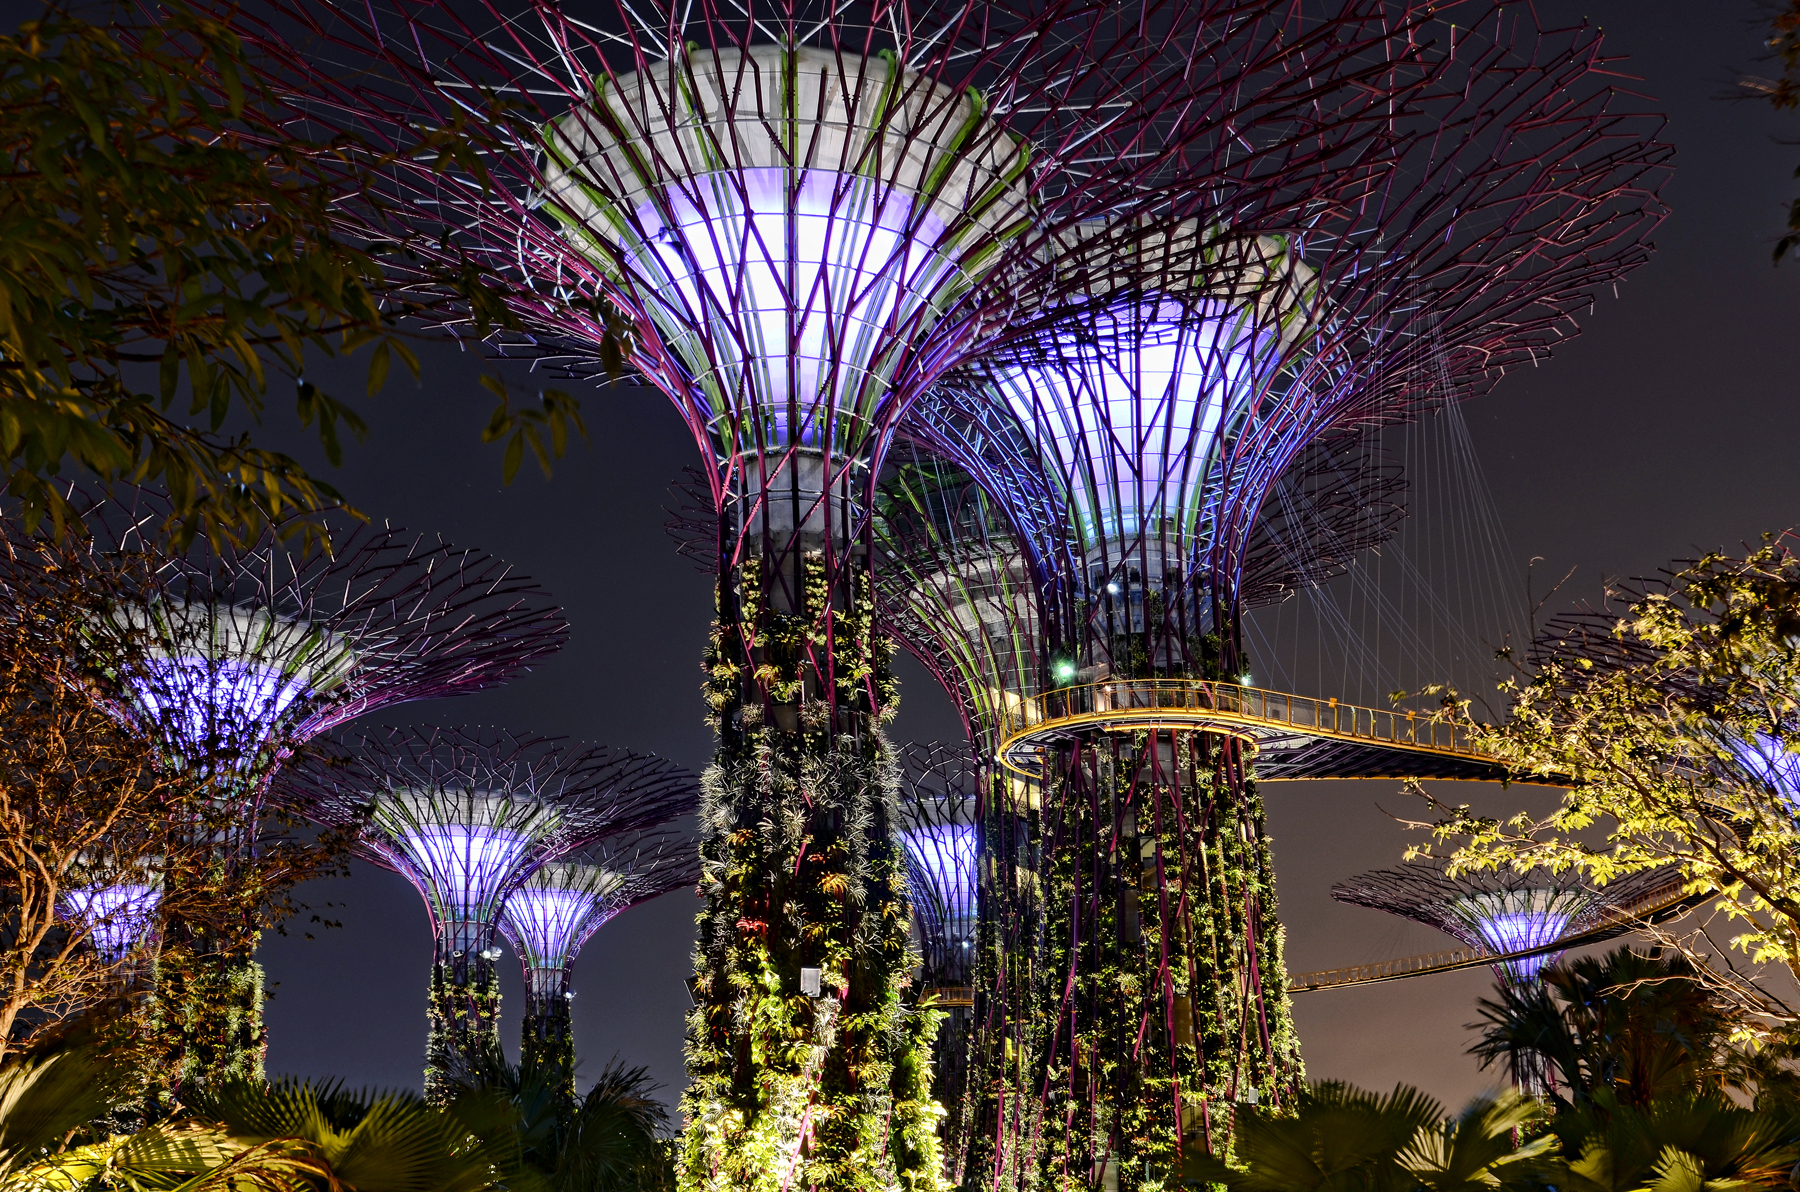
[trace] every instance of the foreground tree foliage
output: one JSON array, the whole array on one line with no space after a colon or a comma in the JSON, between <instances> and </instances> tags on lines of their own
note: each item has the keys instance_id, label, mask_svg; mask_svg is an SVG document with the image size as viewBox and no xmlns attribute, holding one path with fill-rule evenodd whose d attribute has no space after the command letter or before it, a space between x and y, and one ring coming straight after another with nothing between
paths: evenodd
<instances>
[{"instance_id":1,"label":"foreground tree foliage","mask_svg":"<svg viewBox=\"0 0 1800 1192\"><path fill-rule=\"evenodd\" d=\"M1544 990L1522 992L1502 982L1495 1001L1485 1001L1474 1053L1489 1063L1528 1049L1551 1063L1551 1093L1540 1101L1512 1092L1477 1099L1453 1119L1417 1090L1401 1085L1385 1097L1333 1081L1314 1084L1287 1113L1243 1105L1237 1113L1232 1162L1192 1155L1184 1162L1184 1183L1222 1184L1231 1192L1471 1192L1499 1189L1568 1192L1739 1192L1793 1187L1800 1158L1800 1111L1795 1074L1767 1050L1741 1051L1730 1043L1736 1007L1717 1000L1680 957L1644 956L1622 948L1603 958L1584 959L1546 972Z\"/></svg>"},{"instance_id":2,"label":"foreground tree foliage","mask_svg":"<svg viewBox=\"0 0 1800 1192\"><path fill-rule=\"evenodd\" d=\"M667 1125L664 1106L654 1100L643 1070L610 1066L581 1100L571 1097L563 1071L509 1068L498 1058L478 1072L467 1072L451 1105L435 1108L413 1093L352 1093L334 1083L236 1081L199 1092L167 1119L121 1134L106 1131L107 1109L131 1084L109 1053L88 1042L0 1066L0 1185L12 1192L480 1192L656 1192L672 1184L672 1155L657 1133Z\"/></svg>"},{"instance_id":3,"label":"foreground tree foliage","mask_svg":"<svg viewBox=\"0 0 1800 1192\"><path fill-rule=\"evenodd\" d=\"M0 621L0 1059L32 1046L36 1038L93 1005L121 996L147 960L141 948L123 962L108 961L90 942L95 929L123 931L128 925L66 918L63 901L78 888L204 867L204 856L169 833L167 825L205 819L209 811L206 793L188 778L155 769L152 754L99 703L85 639L93 618L107 615L107 602L92 578L81 586L47 585L26 600L9 591ZM215 913L218 891L189 883L186 909L205 918ZM144 564L135 560L117 560L120 580Z\"/></svg>"},{"instance_id":4,"label":"foreground tree foliage","mask_svg":"<svg viewBox=\"0 0 1800 1192\"><path fill-rule=\"evenodd\" d=\"M1546 1136L1515 1146L1515 1132L1541 1125L1544 1110L1511 1090L1496 1097L1476 1099L1458 1116L1447 1119L1438 1103L1405 1084L1384 1096L1328 1080L1305 1088L1289 1111L1239 1107L1235 1125L1233 1166L1206 1154L1188 1155L1183 1164L1184 1183L1221 1183L1231 1192L1469 1192L1500 1187L1537 1187L1541 1164L1556 1143Z\"/></svg>"},{"instance_id":5,"label":"foreground tree foliage","mask_svg":"<svg viewBox=\"0 0 1800 1192\"><path fill-rule=\"evenodd\" d=\"M206 1070L199 1052L216 1044L174 1017L217 981L218 961L193 946L200 933L236 940L281 923L295 910L291 891L302 881L339 870L353 829L296 833L292 822L265 815L252 859L227 866L217 842L231 839L239 812L219 797L206 774L229 771L230 757L215 767L162 768L141 734L158 726L125 722L108 698L138 667L156 665L149 646L118 630L121 603L131 607L157 560L148 556L90 554L35 540L0 542L0 1060L32 1048L80 1014L92 1025L105 1017L113 1068L132 1073L141 1109L168 1097L184 1071ZM93 891L123 887L155 890L155 897L118 903L92 898ZM92 640L98 624L112 625L104 651Z\"/></svg>"},{"instance_id":6,"label":"foreground tree foliage","mask_svg":"<svg viewBox=\"0 0 1800 1192\"><path fill-rule=\"evenodd\" d=\"M1453 842L1451 872L1503 867L1577 869L1599 885L1625 874L1673 864L1697 896L1718 891L1720 907L1740 929L1731 942L1757 962L1779 962L1800 974L1800 723L1800 562L1786 541L1770 541L1741 559L1713 553L1674 572L1663 582L1626 594L1623 614L1596 613L1566 621L1537 643L1530 675L1502 686L1511 696L1511 718L1498 727L1473 723L1463 702L1444 715L1463 721L1478 748L1502 760L1514 775L1546 777L1569 788L1557 808L1543 816L1523 812L1506 820L1478 817L1466 807L1445 807L1414 786L1440 815L1431 825L1437 842ZM1777 1020L1792 1016L1765 1000Z\"/></svg>"},{"instance_id":7,"label":"foreground tree foliage","mask_svg":"<svg viewBox=\"0 0 1800 1192\"><path fill-rule=\"evenodd\" d=\"M368 389L379 391L392 355L417 371L417 361L392 328L396 312L378 302L385 278L376 258L328 232L331 195L313 162L327 147L289 142L274 149L253 146L241 135L263 100L241 46L227 30L197 17L178 1L159 8L160 23L96 25L55 10L0 40L0 444L8 464L7 488L36 512L66 513L49 480L68 458L106 479L129 477L166 484L182 518L237 532L291 509L337 504L337 494L288 457L222 431L234 408L259 416L274 372L297 383L299 417L317 429L329 459L339 460L339 426L360 434L364 425L351 409L304 379L305 351L336 352L374 342Z\"/></svg>"},{"instance_id":8,"label":"foreground tree foliage","mask_svg":"<svg viewBox=\"0 0 1800 1192\"><path fill-rule=\"evenodd\" d=\"M357 236L334 231L334 202L358 183L352 157L365 169L382 159L365 147L299 140L284 123L238 38L178 0L164 0L150 17L125 8L107 25L77 19L58 7L0 40L0 446L6 487L33 519L48 513L59 525L70 509L49 481L70 461L106 480L158 481L169 490L180 530L239 540L289 513L339 505L339 493L292 458L225 430L234 413L257 421L278 378L295 387L297 412L334 466L341 461L341 432L366 433L356 409L308 379L305 357L368 349L367 395L379 393L396 358L417 377L420 365L401 331L409 320L431 320L453 305L478 339L513 320L476 269L426 264L365 228ZM522 402L491 376L484 379L499 401L481 437L504 444L503 472L510 482L528 445L546 473L573 431L586 435L575 400L554 390ZM417 151L480 174L479 133L461 127L423 130Z\"/></svg>"}]
</instances>

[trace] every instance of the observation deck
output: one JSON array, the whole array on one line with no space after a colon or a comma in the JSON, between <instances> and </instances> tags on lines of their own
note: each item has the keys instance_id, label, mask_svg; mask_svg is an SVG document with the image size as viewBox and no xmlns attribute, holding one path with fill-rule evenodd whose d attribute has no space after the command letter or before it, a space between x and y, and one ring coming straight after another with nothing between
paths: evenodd
<instances>
[{"instance_id":1,"label":"observation deck","mask_svg":"<svg viewBox=\"0 0 1800 1192\"><path fill-rule=\"evenodd\" d=\"M1199 730L1236 737L1253 747L1258 781L1341 778L1501 781L1510 778L1502 762L1477 750L1467 730L1426 713L1360 707L1336 700L1291 695L1233 683L1176 679L1112 680L1054 689L1030 700L1003 727L1000 762L1027 779L1039 776L1043 749L1095 735L1164 729ZM1546 779L1519 777L1512 781L1544 783Z\"/></svg>"},{"instance_id":2,"label":"observation deck","mask_svg":"<svg viewBox=\"0 0 1800 1192\"><path fill-rule=\"evenodd\" d=\"M1611 910L1589 929L1557 939L1546 945L1504 953L1473 945L1381 962L1288 975L1288 992L1295 993L1399 980L1482 965L1509 962L1612 939L1646 923L1653 924L1674 918L1706 900L1711 894L1691 894L1678 876Z\"/></svg>"}]
</instances>

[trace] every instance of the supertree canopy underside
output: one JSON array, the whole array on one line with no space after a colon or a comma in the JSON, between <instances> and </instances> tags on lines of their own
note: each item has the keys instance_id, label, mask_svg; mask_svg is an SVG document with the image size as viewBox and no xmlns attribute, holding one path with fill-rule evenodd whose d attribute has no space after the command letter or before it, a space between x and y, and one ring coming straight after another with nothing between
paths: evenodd
<instances>
[{"instance_id":1,"label":"supertree canopy underside","mask_svg":"<svg viewBox=\"0 0 1800 1192\"><path fill-rule=\"evenodd\" d=\"M947 1177L961 1185L972 1133L981 1126L970 1115L985 1099L971 1096L970 1080L987 1077L985 1058L1005 1036L991 971L1001 940L992 894L996 883L1006 880L999 870L1004 852L991 837L1000 818L988 805L984 771L967 747L913 744L902 751L899 816L914 923L921 950L920 998L930 998L945 1018L934 1040L932 1094L946 1112L941 1128Z\"/></svg>"},{"instance_id":2,"label":"supertree canopy underside","mask_svg":"<svg viewBox=\"0 0 1800 1192\"><path fill-rule=\"evenodd\" d=\"M609 921L630 908L676 890L694 887L700 875L696 842L688 836L659 828L611 837L537 868L506 896L498 927L518 953L524 971L527 1005L522 1027L522 1056L561 1064L572 1095L575 1059L570 1019L571 964L589 938Z\"/></svg>"},{"instance_id":3,"label":"supertree canopy underside","mask_svg":"<svg viewBox=\"0 0 1800 1192\"><path fill-rule=\"evenodd\" d=\"M68 493L88 535L76 541L15 535L5 582L25 600L37 584L101 584L124 558L138 561L129 587L108 588L108 609L94 617L88 640L117 718L151 745L165 765L205 779L212 806L183 830L213 855L212 874L163 874L168 883L203 880L234 894L258 888L239 871L257 855L268 783L285 758L315 735L362 714L398 703L461 693L499 684L560 649L568 624L540 587L498 559L436 540L347 521L328 524L329 544L281 524L244 543L212 543L202 538L177 551L167 534L173 518L165 497L121 484L105 494ZM173 1054L171 1085L260 1073L265 1044L260 971L253 961L260 907L248 902L204 929L177 920L164 924L152 1015Z\"/></svg>"},{"instance_id":4,"label":"supertree canopy underside","mask_svg":"<svg viewBox=\"0 0 1800 1192\"><path fill-rule=\"evenodd\" d=\"M360 826L364 857L402 875L419 891L430 914L435 942L426 1073L426 1095L439 1099L449 1094L449 1074L463 1059L482 1055L497 1046L498 997L494 937L505 901L542 866L567 853L623 834L645 831L694 811L694 779L684 769L653 755L484 729L393 729L310 751L281 772L276 797L327 824Z\"/></svg>"},{"instance_id":5,"label":"supertree canopy underside","mask_svg":"<svg viewBox=\"0 0 1800 1192\"><path fill-rule=\"evenodd\" d=\"M1505 981L1525 987L1562 954L1552 946L1563 940L1595 938L1595 930L1616 922L1619 931L1629 930L1633 922L1621 913L1671 884L1668 870L1652 870L1631 874L1601 886L1590 885L1579 873L1488 871L1451 877L1438 865L1421 863L1361 874L1333 886L1332 897L1340 902L1381 910L1434 927L1468 945L1502 955L1523 951L1531 954L1497 963L1494 972Z\"/></svg>"}]
</instances>

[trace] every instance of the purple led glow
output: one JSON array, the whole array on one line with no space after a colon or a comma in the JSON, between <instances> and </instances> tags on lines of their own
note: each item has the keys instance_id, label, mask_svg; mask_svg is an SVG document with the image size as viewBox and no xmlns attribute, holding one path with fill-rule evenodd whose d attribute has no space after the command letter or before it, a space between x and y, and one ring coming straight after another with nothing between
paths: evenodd
<instances>
[{"instance_id":1,"label":"purple led glow","mask_svg":"<svg viewBox=\"0 0 1800 1192\"><path fill-rule=\"evenodd\" d=\"M1447 908L1468 931L1460 934L1470 943L1480 943L1495 951L1504 953L1549 946L1568 932L1571 924L1594 900L1594 893L1582 886L1482 891L1453 901ZM1530 983L1561 954L1557 951L1506 961L1495 966L1504 978L1518 984Z\"/></svg>"},{"instance_id":2,"label":"purple led glow","mask_svg":"<svg viewBox=\"0 0 1800 1192\"><path fill-rule=\"evenodd\" d=\"M1758 733L1753 741L1738 739L1729 742L1730 748L1742 765L1760 781L1765 783L1790 805L1800 807L1800 754L1789 752L1780 740L1770 735Z\"/></svg>"},{"instance_id":3,"label":"purple led glow","mask_svg":"<svg viewBox=\"0 0 1800 1192\"><path fill-rule=\"evenodd\" d=\"M116 964L144 942L153 928L162 893L160 885L127 883L116 885L86 887L65 892L62 898L61 912L64 919L85 925L95 949L108 964Z\"/></svg>"},{"instance_id":4,"label":"purple led glow","mask_svg":"<svg viewBox=\"0 0 1800 1192\"><path fill-rule=\"evenodd\" d=\"M941 900L963 905L972 904L977 880L977 835L974 826L957 824L923 827L905 830L901 834L911 864L918 870Z\"/></svg>"},{"instance_id":5,"label":"purple led glow","mask_svg":"<svg viewBox=\"0 0 1800 1192\"><path fill-rule=\"evenodd\" d=\"M1281 356L1277 337L1255 326L1256 316L1210 300L1194 312L1173 301L1143 303L1098 317L1092 330L1097 343L1068 350L1061 368L1035 367L999 386L1017 415L1035 431L1052 464L1068 479L1078 529L1090 548L1102 541L1125 542L1167 524L1190 536L1198 532L1210 476L1229 436L1276 374Z\"/></svg>"},{"instance_id":6,"label":"purple led glow","mask_svg":"<svg viewBox=\"0 0 1800 1192\"><path fill-rule=\"evenodd\" d=\"M303 678L286 675L280 667L231 659L185 658L147 658L128 679L135 705L184 753L199 754L216 751L246 759L254 755L271 737L275 725L291 705L309 690Z\"/></svg>"},{"instance_id":7,"label":"purple led glow","mask_svg":"<svg viewBox=\"0 0 1800 1192\"><path fill-rule=\"evenodd\" d=\"M399 834L400 845L432 884L448 920L488 920L505 883L525 861L535 838L495 826L447 824L410 826Z\"/></svg>"},{"instance_id":8,"label":"purple led glow","mask_svg":"<svg viewBox=\"0 0 1800 1192\"><path fill-rule=\"evenodd\" d=\"M635 211L645 242L629 259L634 272L653 281L651 309L668 344L692 373L696 387L720 418L737 409L754 408L764 420L763 426L720 427L720 433L765 447L825 445L827 420L835 409L833 446L867 429L847 426L844 412L867 414L888 390L895 351L917 321L929 315L933 296L960 277L950 260L929 247L944 239L944 224L928 211L916 210L911 195L870 178L817 170L750 168L693 178ZM797 404L799 426L788 426L790 400ZM713 328L704 339L690 329L697 325ZM754 407L738 392L746 379Z\"/></svg>"},{"instance_id":9,"label":"purple led glow","mask_svg":"<svg viewBox=\"0 0 1800 1192\"><path fill-rule=\"evenodd\" d=\"M973 957L976 924L977 836L975 828L967 823L925 826L901 831L907 859L913 907L920 932L928 981L950 984L965 984Z\"/></svg>"},{"instance_id":10,"label":"purple led glow","mask_svg":"<svg viewBox=\"0 0 1800 1192\"><path fill-rule=\"evenodd\" d=\"M1484 943L1497 952L1513 952L1551 944L1561 937L1568 925L1569 915L1552 912L1538 913L1501 913L1477 921L1476 927ZM1505 962L1502 966L1514 982L1522 984L1536 979L1543 969L1552 964L1562 954L1558 950Z\"/></svg>"},{"instance_id":11,"label":"purple led glow","mask_svg":"<svg viewBox=\"0 0 1800 1192\"><path fill-rule=\"evenodd\" d=\"M161 735L171 752L190 761L211 761L222 756L235 766L249 766L288 721L303 713L311 697L339 685L355 667L355 654L346 644L323 630L300 621L285 619L259 608L167 600L121 610L101 626L105 632L122 636L121 652L139 660L122 668L119 676L136 716Z\"/></svg>"}]
</instances>

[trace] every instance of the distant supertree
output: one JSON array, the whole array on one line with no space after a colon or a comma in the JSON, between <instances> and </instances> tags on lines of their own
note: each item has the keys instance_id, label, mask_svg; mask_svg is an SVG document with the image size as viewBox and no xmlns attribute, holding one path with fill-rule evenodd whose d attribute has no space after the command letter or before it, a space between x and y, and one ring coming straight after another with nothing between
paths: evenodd
<instances>
[{"instance_id":1,"label":"distant supertree","mask_svg":"<svg viewBox=\"0 0 1800 1192\"><path fill-rule=\"evenodd\" d=\"M162 873L154 871L144 871L105 879L95 875L83 884L66 890L61 897L59 913L62 917L85 928L96 951L109 964L121 964L154 941L162 892Z\"/></svg>"},{"instance_id":2,"label":"distant supertree","mask_svg":"<svg viewBox=\"0 0 1800 1192\"><path fill-rule=\"evenodd\" d=\"M1578 937L1605 938L1596 929L1615 928L1611 935L1631 929L1633 922L1625 911L1648 895L1669 886L1671 873L1655 869L1630 875L1595 888L1578 873L1487 871L1451 878L1436 864L1409 864L1397 869L1367 872L1332 886L1332 896L1337 901L1381 910L1434 927L1470 946L1482 948L1499 955L1522 952L1528 954L1501 960L1492 967L1501 982L1523 989L1538 983L1541 973L1563 954L1557 943ZM1544 1069L1534 1056L1522 1054L1514 1058L1514 1081L1529 1092L1541 1089Z\"/></svg>"},{"instance_id":3,"label":"distant supertree","mask_svg":"<svg viewBox=\"0 0 1800 1192\"><path fill-rule=\"evenodd\" d=\"M908 888L921 955L920 997L933 997L948 1017L937 1033L933 1051L933 1096L947 1111L943 1130L947 1177L961 1184L960 1157L967 1151L968 1109L967 1093L976 1011L974 984L979 966L978 908L979 904L982 771L966 747L913 744L902 750L898 826L905 853Z\"/></svg>"},{"instance_id":4,"label":"distant supertree","mask_svg":"<svg viewBox=\"0 0 1800 1192\"><path fill-rule=\"evenodd\" d=\"M316 749L285 769L278 780L280 797L328 823L362 825L363 856L406 877L424 898L434 932L425 1086L428 1098L448 1095L448 1073L470 1057L486 1055L497 1045L498 988L493 962L501 955L493 940L503 903L540 865L611 836L652 828L694 811L694 778L661 757L487 729L396 729Z\"/></svg>"},{"instance_id":5,"label":"distant supertree","mask_svg":"<svg viewBox=\"0 0 1800 1192\"><path fill-rule=\"evenodd\" d=\"M616 837L540 866L505 898L499 928L518 953L524 972L527 1003L522 1029L522 1057L560 1063L567 1074L569 1094L573 1095L574 1053L570 1012L572 963L583 946L596 931L627 909L667 893L696 885L699 875L697 845L691 837L659 829Z\"/></svg>"},{"instance_id":6,"label":"distant supertree","mask_svg":"<svg viewBox=\"0 0 1800 1192\"><path fill-rule=\"evenodd\" d=\"M331 525L329 543L301 535L299 525L273 527L248 544L170 545L167 501L149 491L120 486L107 496L74 495L86 534L72 545L38 536L32 551L17 553L7 575L16 592L31 592L27 561L58 583L78 583L85 567L100 572L117 555L141 556L148 580L112 596L110 608L91 625L90 645L117 716L155 748L163 764L200 777L211 789L211 813L181 830L209 841L215 861L204 879L225 894L250 900L226 916L238 926L166 924L157 978L157 1021L180 1057L174 1082L260 1075L265 1044L261 971L255 963L257 888L243 871L256 855L270 777L292 751L324 730L381 707L495 686L562 647L568 630L563 616L538 586L492 556L397 530L344 522Z\"/></svg>"},{"instance_id":7,"label":"distant supertree","mask_svg":"<svg viewBox=\"0 0 1800 1192\"><path fill-rule=\"evenodd\" d=\"M1655 140L1662 122L1621 91L1591 29L1543 30L1524 4L1435 9L1347 5L1270 17L1270 29L1354 45L1367 71L1353 84L1315 73L1311 118L1330 128L1360 112L1371 90L1390 97L1379 154L1279 166L1292 181L1282 192L1241 192L1229 211L1120 246L1142 269L1106 303L1106 277L1054 332L996 350L937 386L951 414L919 421L917 432L1006 507L1038 581L1044 690L1007 752L1035 759L1044 794L1046 946L1061 979L1044 981L1035 1015L1052 1033L1039 1065L1037 1143L1046 1179L1092 1186L1109 1177L1159 1185L1186 1149L1223 1144L1235 1100L1283 1101L1301 1075L1287 1004L1272 864L1246 743L1209 713L1240 698L1250 670L1240 634L1261 524L1298 462L1338 438L1484 392L1509 368L1540 360L1575 330L1574 318L1647 256L1669 149ZM1284 529L1274 542L1308 565L1304 544ZM1265 135L1253 110L1240 125L1252 145ZM1100 221L1076 236L1106 240L1116 230Z\"/></svg>"}]
</instances>

